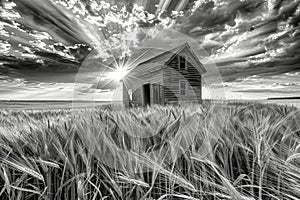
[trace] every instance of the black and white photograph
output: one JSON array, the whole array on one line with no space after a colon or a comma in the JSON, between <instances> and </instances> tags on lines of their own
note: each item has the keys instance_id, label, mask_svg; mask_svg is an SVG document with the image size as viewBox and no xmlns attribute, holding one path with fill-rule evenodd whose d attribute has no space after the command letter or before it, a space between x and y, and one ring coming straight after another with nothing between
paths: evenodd
<instances>
[{"instance_id":1,"label":"black and white photograph","mask_svg":"<svg viewBox=\"0 0 300 200\"><path fill-rule=\"evenodd\" d=\"M300 0L0 0L0 200L182 200L300 200Z\"/></svg>"}]
</instances>

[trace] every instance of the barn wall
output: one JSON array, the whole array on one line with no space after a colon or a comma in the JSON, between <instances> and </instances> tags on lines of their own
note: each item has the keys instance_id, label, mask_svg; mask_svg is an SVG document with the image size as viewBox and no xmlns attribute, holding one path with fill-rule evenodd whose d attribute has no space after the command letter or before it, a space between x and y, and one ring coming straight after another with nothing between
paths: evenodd
<instances>
[{"instance_id":1,"label":"barn wall","mask_svg":"<svg viewBox=\"0 0 300 200\"><path fill-rule=\"evenodd\" d=\"M202 90L201 75L197 69L190 63L188 61L187 66L188 70L181 70L181 72L178 68L178 56L177 56L167 65L170 65L164 68L164 87L165 87L164 91L165 101L166 103L189 102L193 102L198 103L201 101L202 97ZM180 80L184 80L187 81L187 85L188 85L185 96L180 96L179 85ZM187 52L184 51L179 54L181 55L188 56Z\"/></svg>"},{"instance_id":2,"label":"barn wall","mask_svg":"<svg viewBox=\"0 0 300 200\"><path fill-rule=\"evenodd\" d=\"M153 82L151 83L150 90L151 103L152 105L155 104L162 104L164 103L163 98L163 80L162 80L158 82L153 83L155 82Z\"/></svg>"},{"instance_id":3,"label":"barn wall","mask_svg":"<svg viewBox=\"0 0 300 200\"><path fill-rule=\"evenodd\" d=\"M135 106L142 106L143 104L142 93L143 95L142 87L140 87L132 93L132 104Z\"/></svg>"},{"instance_id":4,"label":"barn wall","mask_svg":"<svg viewBox=\"0 0 300 200\"><path fill-rule=\"evenodd\" d=\"M153 92L153 84L157 84L162 85L163 83L163 73L162 69L155 71L146 75L147 76L136 76L139 80L143 80L141 81L139 81L139 87L133 91L132 96L132 103L137 106L143 106L143 90L142 88L143 84L150 83L150 100L152 105L154 101ZM163 90L161 90L160 93L161 93L161 97L163 97ZM160 100L163 101L163 100L164 99Z\"/></svg>"}]
</instances>

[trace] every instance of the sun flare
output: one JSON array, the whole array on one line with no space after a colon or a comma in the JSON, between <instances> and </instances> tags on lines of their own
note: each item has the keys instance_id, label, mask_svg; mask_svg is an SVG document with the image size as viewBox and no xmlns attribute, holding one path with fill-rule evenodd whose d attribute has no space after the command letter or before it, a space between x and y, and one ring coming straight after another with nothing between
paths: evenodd
<instances>
[{"instance_id":1,"label":"sun flare","mask_svg":"<svg viewBox=\"0 0 300 200\"><path fill-rule=\"evenodd\" d=\"M113 72L109 72L106 77L106 78L116 81L120 81L125 78L125 77L128 73L129 72L127 68L124 66L120 67L117 67L116 70L115 68Z\"/></svg>"}]
</instances>

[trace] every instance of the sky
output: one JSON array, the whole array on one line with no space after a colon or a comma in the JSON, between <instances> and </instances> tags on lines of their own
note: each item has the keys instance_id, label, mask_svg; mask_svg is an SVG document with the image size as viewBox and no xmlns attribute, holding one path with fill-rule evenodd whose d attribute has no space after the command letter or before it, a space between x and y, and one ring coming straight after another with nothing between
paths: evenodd
<instances>
[{"instance_id":1,"label":"sky","mask_svg":"<svg viewBox=\"0 0 300 200\"><path fill-rule=\"evenodd\" d=\"M300 96L300 1L293 0L184 0L181 6L167 5L165 0L132 0L117 0L113 1L87 0L1 0L0 4L0 100L70 100L74 99L87 100L105 100L110 97L104 93L112 91L98 89L92 86L100 81L106 72L112 68L107 66L117 59L132 56L137 49L150 47L159 49L168 50L185 42L189 43L201 62L208 71L203 77L203 98L226 99L263 99L271 97L283 97Z\"/></svg>"}]
</instances>

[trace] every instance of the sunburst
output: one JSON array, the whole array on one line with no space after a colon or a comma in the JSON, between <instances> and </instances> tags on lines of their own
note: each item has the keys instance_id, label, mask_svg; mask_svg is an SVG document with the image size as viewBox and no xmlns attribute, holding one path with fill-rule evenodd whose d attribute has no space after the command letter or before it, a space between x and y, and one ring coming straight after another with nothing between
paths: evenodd
<instances>
[{"instance_id":1,"label":"sunburst","mask_svg":"<svg viewBox=\"0 0 300 200\"><path fill-rule=\"evenodd\" d=\"M124 66L120 66L116 67L112 72L107 73L106 78L112 80L113 80L118 82L124 79L125 77L129 72L128 67Z\"/></svg>"}]
</instances>

